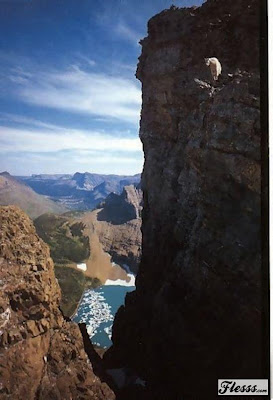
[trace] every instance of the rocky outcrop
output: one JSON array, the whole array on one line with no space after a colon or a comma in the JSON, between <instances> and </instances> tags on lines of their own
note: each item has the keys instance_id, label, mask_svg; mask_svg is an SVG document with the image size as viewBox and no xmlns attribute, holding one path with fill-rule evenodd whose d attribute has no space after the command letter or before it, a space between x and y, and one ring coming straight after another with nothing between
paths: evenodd
<instances>
[{"instance_id":1,"label":"rocky outcrop","mask_svg":"<svg viewBox=\"0 0 273 400\"><path fill-rule=\"evenodd\" d=\"M126 265L130 267L131 271L137 273L141 252L141 215L143 198L142 194L142 190L132 185L124 187L123 192L119 195L112 193L107 197L102 209L97 213L97 224L96 229L104 250L110 254L114 262L121 265Z\"/></svg>"},{"instance_id":2,"label":"rocky outcrop","mask_svg":"<svg viewBox=\"0 0 273 400\"><path fill-rule=\"evenodd\" d=\"M96 226L96 232L99 238L99 240L105 252L109 253L113 262L121 266L126 269L126 265L132 272L137 273L141 254L141 219L138 218L119 225L107 223L101 221L97 221Z\"/></svg>"},{"instance_id":3,"label":"rocky outcrop","mask_svg":"<svg viewBox=\"0 0 273 400\"><path fill-rule=\"evenodd\" d=\"M59 309L60 295L60 290L54 275L53 263L50 257L47 245L37 236L33 225L29 218L17 206L0 207L0 282L1 286L0 299L0 399L32 400L75 399L92 399L103 400L116 398L110 388L95 375L83 347L82 337L77 324L65 320Z\"/></svg>"},{"instance_id":4,"label":"rocky outcrop","mask_svg":"<svg viewBox=\"0 0 273 400\"><path fill-rule=\"evenodd\" d=\"M142 178L142 187L144 192L142 258L136 282L136 291L127 295L125 306L118 311L113 328L113 347L104 358L110 367L126 366L132 369L146 381L146 391L148 399L217 399L217 379L226 377L241 378L266 378L265 349L262 345L264 332L263 327L261 248L260 236L261 232L261 154L259 58L259 0L209 0L199 8L179 9L173 7L152 18L148 25L148 36L142 42L142 51L136 75L142 83L143 97L140 136L144 146L145 162ZM212 83L209 70L204 63L204 57L217 57L222 65L222 74L217 83Z\"/></svg>"},{"instance_id":5,"label":"rocky outcrop","mask_svg":"<svg viewBox=\"0 0 273 400\"><path fill-rule=\"evenodd\" d=\"M87 262L87 272L92 271L92 276L97 277L103 282L108 279L113 280L126 278L125 269L128 273L128 268L135 273L137 272L141 253L141 221L142 199L142 191L133 185L126 186L120 195L112 193L108 196L105 202L100 204L99 208L83 216L82 221L86 228L84 233L89 236L90 250L90 256ZM122 268L120 272L119 265Z\"/></svg>"},{"instance_id":6,"label":"rocky outcrop","mask_svg":"<svg viewBox=\"0 0 273 400\"><path fill-rule=\"evenodd\" d=\"M109 222L113 224L122 224L129 221L133 219L137 219L141 217L142 203L142 191L133 185L129 185L124 187L122 193L119 195L112 192L106 199L103 208L98 215L98 220Z\"/></svg>"}]
</instances>

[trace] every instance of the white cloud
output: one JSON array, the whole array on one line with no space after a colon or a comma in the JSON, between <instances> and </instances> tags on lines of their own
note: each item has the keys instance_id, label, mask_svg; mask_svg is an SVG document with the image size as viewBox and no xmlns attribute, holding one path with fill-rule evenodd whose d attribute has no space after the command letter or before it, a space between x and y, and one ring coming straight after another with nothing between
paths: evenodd
<instances>
[{"instance_id":1,"label":"white cloud","mask_svg":"<svg viewBox=\"0 0 273 400\"><path fill-rule=\"evenodd\" d=\"M0 152L0 170L6 170L15 175L28 175L34 173L72 173L76 171L91 171L99 173L134 174L142 171L143 159L142 147L139 138L129 138L125 136L127 132L122 132L122 136L115 132L110 135L103 132L77 129L70 129L60 126L43 122L35 119L1 112L0 117ZM4 126L2 121L17 124L17 127Z\"/></svg>"},{"instance_id":2,"label":"white cloud","mask_svg":"<svg viewBox=\"0 0 273 400\"><path fill-rule=\"evenodd\" d=\"M16 85L13 89L15 95L25 102L39 106L63 110L76 113L86 114L120 120L128 123L137 124L139 120L141 97L141 93L135 82L129 79L116 76L111 76L103 73L87 72L80 69L77 65L72 65L69 70L48 72L39 71L32 73L28 78L26 72L22 71L12 75L13 81L16 81Z\"/></svg>"},{"instance_id":3,"label":"white cloud","mask_svg":"<svg viewBox=\"0 0 273 400\"><path fill-rule=\"evenodd\" d=\"M121 37L126 40L128 40L132 42L137 45L138 45L138 43L141 38L141 34L138 33L133 29L124 23L123 22L119 22L116 26L115 28L115 32Z\"/></svg>"},{"instance_id":4,"label":"white cloud","mask_svg":"<svg viewBox=\"0 0 273 400\"><path fill-rule=\"evenodd\" d=\"M10 122L15 123L21 125L25 125L29 126L32 131L33 127L37 127L55 131L62 131L66 128L63 127L48 123L32 118L23 116L21 115L0 112L0 121L4 122Z\"/></svg>"},{"instance_id":5,"label":"white cloud","mask_svg":"<svg viewBox=\"0 0 273 400\"><path fill-rule=\"evenodd\" d=\"M141 172L143 164L143 159L142 154L126 153L121 152L117 154L105 151L96 152L96 151L85 152L76 150L68 153L64 152L48 153L29 153L25 152L19 153L10 153L5 157L0 157L0 171L6 170L15 175L27 175L43 173L67 173L72 174L78 171L83 172L87 171L108 174L135 174Z\"/></svg>"},{"instance_id":6,"label":"white cloud","mask_svg":"<svg viewBox=\"0 0 273 400\"><path fill-rule=\"evenodd\" d=\"M133 175L142 171L143 162L142 159L136 159L124 160L122 156L117 160L113 157L101 158L99 157L83 160L75 154L72 158L68 157L44 157L12 156L12 155L4 161L0 158L0 171L6 170L13 175L27 175L45 173L52 174L61 173L73 174L77 171L82 172L93 172L105 174Z\"/></svg>"},{"instance_id":7,"label":"white cloud","mask_svg":"<svg viewBox=\"0 0 273 400\"><path fill-rule=\"evenodd\" d=\"M92 67L93 67L97 64L96 63L93 59L91 59L82 54L78 53L77 56L77 58L79 58L83 60L86 64Z\"/></svg>"},{"instance_id":8,"label":"white cloud","mask_svg":"<svg viewBox=\"0 0 273 400\"><path fill-rule=\"evenodd\" d=\"M1 152L37 152L41 153L46 152L55 152L67 150L84 150L103 151L107 153L107 151L140 152L142 148L140 140L137 138L129 138L109 135L101 132L62 128L56 125L56 132L54 129L54 125L51 125L51 130L45 129L45 130L21 128L16 128L4 126L0 126L0 146Z\"/></svg>"},{"instance_id":9,"label":"white cloud","mask_svg":"<svg viewBox=\"0 0 273 400\"><path fill-rule=\"evenodd\" d=\"M100 69L98 64L92 60L80 58L66 69L55 69L44 66L35 65L31 60L24 60L20 61L16 57L8 60L10 65L0 70L0 82L10 95L23 102L41 107L52 108L52 113L42 111L44 121L28 116L0 112L0 170L5 170L18 175L36 173L72 173L78 170L85 171L95 171L99 173L133 174L141 171L143 163L142 145L137 135L141 98L141 94L137 80L131 78L133 68L122 63L113 67L113 63ZM62 110L68 113L75 113L74 117L70 116L68 120L74 122L77 128L61 126L67 122L56 125L47 116L51 116L53 111ZM54 119L67 121L61 113ZM34 116L37 112L36 108L32 107L30 115ZM81 125L81 117L84 121ZM85 118L78 116L82 114ZM0 60L2 55L0 51Z\"/></svg>"},{"instance_id":10,"label":"white cloud","mask_svg":"<svg viewBox=\"0 0 273 400\"><path fill-rule=\"evenodd\" d=\"M27 79L21 76L11 75L8 76L8 77L10 81L14 83L23 84L27 83Z\"/></svg>"}]
</instances>

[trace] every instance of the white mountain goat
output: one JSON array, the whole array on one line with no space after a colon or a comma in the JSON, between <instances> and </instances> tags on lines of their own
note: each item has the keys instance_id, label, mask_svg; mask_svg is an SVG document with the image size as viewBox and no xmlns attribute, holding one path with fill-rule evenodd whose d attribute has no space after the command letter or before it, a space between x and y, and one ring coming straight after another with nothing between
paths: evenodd
<instances>
[{"instance_id":1,"label":"white mountain goat","mask_svg":"<svg viewBox=\"0 0 273 400\"><path fill-rule=\"evenodd\" d=\"M214 57L210 57L212 58L205 58L205 61L206 65L210 67L210 72L211 70L212 77L214 81L218 80L218 76L221 74L222 68L220 63L218 59Z\"/></svg>"}]
</instances>

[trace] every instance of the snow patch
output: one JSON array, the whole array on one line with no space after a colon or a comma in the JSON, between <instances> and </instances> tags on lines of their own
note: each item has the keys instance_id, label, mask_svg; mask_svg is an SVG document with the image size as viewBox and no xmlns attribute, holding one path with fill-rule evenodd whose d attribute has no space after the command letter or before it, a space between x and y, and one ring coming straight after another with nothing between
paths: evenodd
<instances>
[{"instance_id":1,"label":"snow patch","mask_svg":"<svg viewBox=\"0 0 273 400\"><path fill-rule=\"evenodd\" d=\"M87 269L87 267L85 263L80 263L82 264L77 264L77 268L81 270L86 271Z\"/></svg>"},{"instance_id":2,"label":"snow patch","mask_svg":"<svg viewBox=\"0 0 273 400\"><path fill-rule=\"evenodd\" d=\"M132 274L130 274L126 275L130 278L129 282L127 282L124 280L119 279L115 280L113 280L107 279L104 285L109 286L107 285L118 286L135 286L135 276Z\"/></svg>"},{"instance_id":3,"label":"snow patch","mask_svg":"<svg viewBox=\"0 0 273 400\"><path fill-rule=\"evenodd\" d=\"M121 286L129 286L127 287L135 286L135 276L131 271L128 265L124 264L123 265L122 264L124 270L125 269L127 273L127 277L131 278L130 279L129 282L120 279L114 280L107 279L104 285ZM118 265L113 262L112 261L112 265Z\"/></svg>"}]
</instances>

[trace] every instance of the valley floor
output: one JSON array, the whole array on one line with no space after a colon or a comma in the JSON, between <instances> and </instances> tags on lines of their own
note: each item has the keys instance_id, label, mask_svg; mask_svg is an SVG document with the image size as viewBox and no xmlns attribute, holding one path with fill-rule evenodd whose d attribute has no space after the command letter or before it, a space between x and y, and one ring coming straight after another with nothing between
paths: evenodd
<instances>
[{"instance_id":1,"label":"valley floor","mask_svg":"<svg viewBox=\"0 0 273 400\"><path fill-rule=\"evenodd\" d=\"M130 278L127 274L125 270L118 265L111 262L111 258L109 254L105 252L99 238L97 231L97 229L102 222L97 221L97 215L100 210L95 210L86 214L80 219L86 227L83 234L89 237L90 251L90 257L85 261L87 269L83 272L85 276L92 278L98 278L103 285L107 280L116 280L120 279L124 281L129 282ZM70 265L77 269L76 264Z\"/></svg>"}]
</instances>

